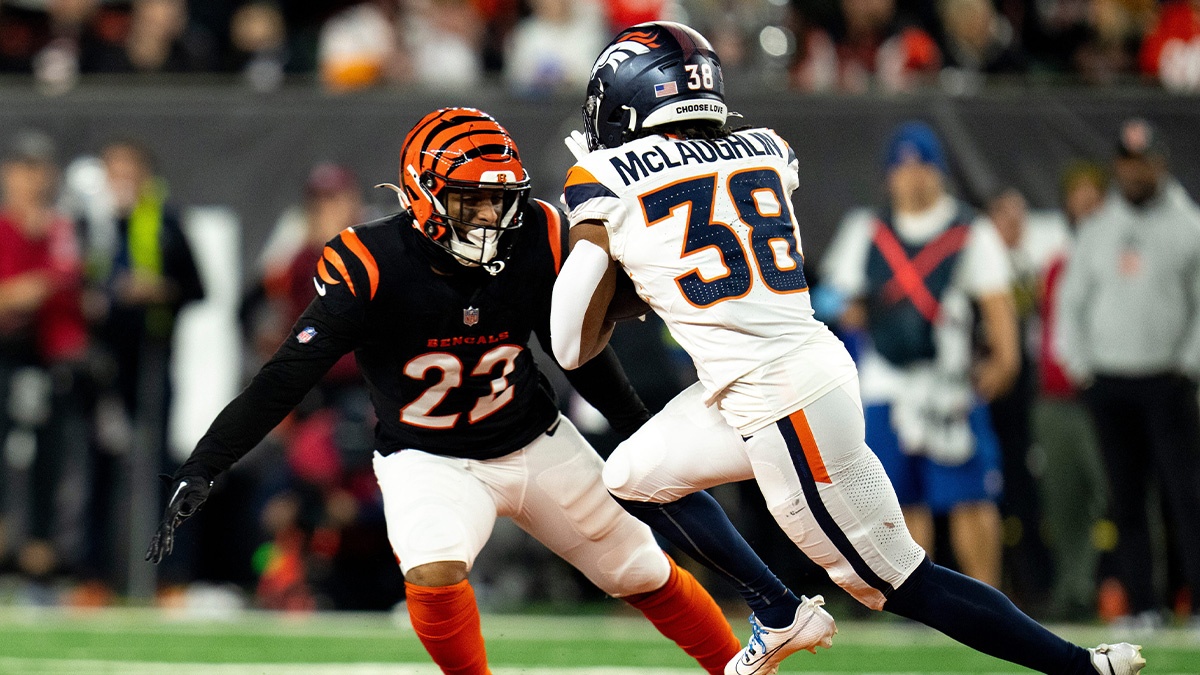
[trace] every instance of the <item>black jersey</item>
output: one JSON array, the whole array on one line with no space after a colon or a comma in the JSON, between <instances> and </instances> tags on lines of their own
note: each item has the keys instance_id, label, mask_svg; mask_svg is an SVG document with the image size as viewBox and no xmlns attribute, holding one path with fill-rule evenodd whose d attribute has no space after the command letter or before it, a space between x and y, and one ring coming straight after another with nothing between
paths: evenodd
<instances>
[{"instance_id":1,"label":"black jersey","mask_svg":"<svg viewBox=\"0 0 1200 675\"><path fill-rule=\"evenodd\" d=\"M522 227L508 234L511 253L503 270L496 275L443 260L415 228L407 211L346 230L328 243L314 273L315 298L294 326L292 334L246 388L220 413L178 475L202 475L211 479L259 443L345 353L352 350L369 388L377 416L376 449L384 454L404 449L417 449L441 455L477 459L495 458L524 447L558 420L555 392L538 369L528 346L535 333L548 353L551 290L565 251L564 219L555 207L534 199L525 208ZM632 430L649 416L611 353L567 374L573 385L619 429Z\"/></svg>"}]
</instances>

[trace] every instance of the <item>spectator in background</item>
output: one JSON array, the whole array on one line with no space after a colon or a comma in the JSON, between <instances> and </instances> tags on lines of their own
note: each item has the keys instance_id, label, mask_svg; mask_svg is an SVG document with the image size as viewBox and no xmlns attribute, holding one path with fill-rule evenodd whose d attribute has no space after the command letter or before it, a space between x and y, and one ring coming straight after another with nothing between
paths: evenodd
<instances>
[{"instance_id":1,"label":"spectator in background","mask_svg":"<svg viewBox=\"0 0 1200 675\"><path fill-rule=\"evenodd\" d=\"M80 64L83 52L93 50L96 37L90 26L95 16L99 0L47 0L46 7L49 24L49 40L38 52L33 61L33 72L40 85L49 93L59 93L67 91L75 85L80 71Z\"/></svg>"},{"instance_id":2,"label":"spectator in background","mask_svg":"<svg viewBox=\"0 0 1200 675\"><path fill-rule=\"evenodd\" d=\"M1121 125L1114 168L1117 187L1082 230L1065 273L1057 303L1059 321L1058 350L1072 383L1085 390L1109 477L1112 515L1118 531L1116 557L1134 623L1149 626L1162 625L1163 598L1153 585L1153 549L1147 521L1147 495L1152 482L1157 482L1168 507L1184 579L1194 589L1200 588L1200 446L1200 407L1197 402L1197 381L1200 377L1200 210L1168 172L1166 144L1145 120L1131 119ZM1200 603L1193 602L1193 616L1200 614Z\"/></svg>"},{"instance_id":3,"label":"spectator in background","mask_svg":"<svg viewBox=\"0 0 1200 675\"><path fill-rule=\"evenodd\" d=\"M610 37L600 8L594 0L531 0L532 14L519 22L511 36L505 64L505 79L512 89L523 95L544 96L558 89L583 88L590 74L594 55L602 50Z\"/></svg>"},{"instance_id":4,"label":"spectator in background","mask_svg":"<svg viewBox=\"0 0 1200 675\"><path fill-rule=\"evenodd\" d=\"M520 18L521 0L473 0L472 5L478 13L483 26L483 34L479 44L480 56L483 69L488 75L499 75L503 69L505 45L509 35Z\"/></svg>"},{"instance_id":5,"label":"spectator in background","mask_svg":"<svg viewBox=\"0 0 1200 675\"><path fill-rule=\"evenodd\" d=\"M0 511L0 561L8 557L10 545L17 545L16 568L36 583L45 583L64 558L61 542L55 540L63 522L75 522L80 503L59 499L63 476L75 471L83 461L87 438L83 430L82 401L79 396L80 367L87 345L87 334L80 307L82 265L72 220L53 209L57 171L52 140L39 132L21 131L0 163L0 447L5 451L0 467L0 502L7 501L7 511ZM64 517L63 504L77 512ZM52 596L31 599L52 602Z\"/></svg>"},{"instance_id":6,"label":"spectator in background","mask_svg":"<svg viewBox=\"0 0 1200 675\"><path fill-rule=\"evenodd\" d=\"M1142 46L1139 59L1142 73L1158 79L1166 88L1179 91L1200 91L1200 0L1176 0L1163 6L1156 22L1151 28Z\"/></svg>"},{"instance_id":7,"label":"spectator in background","mask_svg":"<svg viewBox=\"0 0 1200 675\"><path fill-rule=\"evenodd\" d=\"M439 89L467 89L480 83L483 72L483 64L480 46L483 41L483 24L472 3L467 0L425 0L412 4L405 24L404 42L410 64L408 78L424 86Z\"/></svg>"},{"instance_id":8,"label":"spectator in background","mask_svg":"<svg viewBox=\"0 0 1200 675\"><path fill-rule=\"evenodd\" d=\"M237 8L230 20L230 40L232 48L226 57L226 70L240 73L247 84L256 91L269 91L277 88L281 85L289 59L286 28L280 8L273 1L254 0Z\"/></svg>"},{"instance_id":9,"label":"spectator in background","mask_svg":"<svg viewBox=\"0 0 1200 675\"><path fill-rule=\"evenodd\" d=\"M841 0L839 20L830 34L814 27L807 32L803 41L804 55L792 70L792 85L807 91L823 91L832 90L860 93L873 89L892 92L909 90L932 81L942 62L940 51L932 37L924 30L897 15L895 0Z\"/></svg>"},{"instance_id":10,"label":"spectator in background","mask_svg":"<svg viewBox=\"0 0 1200 675\"><path fill-rule=\"evenodd\" d=\"M925 123L909 122L897 128L886 150L889 203L880 213L850 217L843 225L823 265L824 282L852 301L840 319L843 327L866 330L871 342L859 360L861 393L865 410L867 443L879 457L898 495L911 534L925 550L934 551L934 516L948 515L954 554L963 572L997 588L1000 582L1000 518L996 503L1001 491L1000 452L985 403L1007 392L1019 368L1019 346L1010 290L1011 276L1003 245L992 224L946 192L947 164L935 132ZM973 305L977 305L988 352L983 358L972 358Z\"/></svg>"},{"instance_id":11,"label":"spectator in background","mask_svg":"<svg viewBox=\"0 0 1200 675\"><path fill-rule=\"evenodd\" d=\"M943 86L957 92L973 91L980 86L984 75L1023 73L1026 67L1025 57L1013 27L1006 18L998 13L990 0L939 0L938 5L944 37L942 50L944 65L941 76Z\"/></svg>"},{"instance_id":12,"label":"spectator in background","mask_svg":"<svg viewBox=\"0 0 1200 675\"><path fill-rule=\"evenodd\" d=\"M1087 82L1093 84L1111 84L1136 71L1136 58L1141 40L1153 15L1155 4L1154 0L1092 0L1089 6L1085 35L1083 40L1073 52L1072 61L1075 71Z\"/></svg>"},{"instance_id":13,"label":"spectator in background","mask_svg":"<svg viewBox=\"0 0 1200 675\"><path fill-rule=\"evenodd\" d=\"M211 71L215 65L215 51L211 36L188 21L186 0L134 0L128 20L128 27L121 50L107 49L99 50L88 61L84 72L125 73L186 73Z\"/></svg>"},{"instance_id":14,"label":"spectator in background","mask_svg":"<svg viewBox=\"0 0 1200 675\"><path fill-rule=\"evenodd\" d=\"M1016 188L1008 188L988 202L987 214L1003 241L1013 275L1012 292L1017 315L1020 340L1020 366L1016 380L1009 391L990 402L989 409L1001 450L1005 492L999 506L1004 519L1005 567L1015 597L1028 601L1043 598L1051 583L1051 561L1042 537L1042 516L1037 482L1031 470L1032 434L1032 407L1036 392L1035 359L1040 288L1047 267L1068 246L1069 234L1061 219L1030 213L1025 197Z\"/></svg>"},{"instance_id":15,"label":"spectator in background","mask_svg":"<svg viewBox=\"0 0 1200 675\"><path fill-rule=\"evenodd\" d=\"M1039 391L1033 409L1033 439L1044 458L1040 484L1046 534L1054 565L1054 581L1050 611L1057 620L1084 621L1095 617L1098 551L1093 542L1093 533L1106 505L1107 486L1091 420L1076 390L1066 375L1056 346L1058 331L1055 303L1069 251L1065 248L1050 260L1043 273L1038 301L1041 323L1038 343ZM1061 187L1063 224L1072 238L1077 235L1082 224L1100 208L1107 188L1107 177L1102 168L1089 162L1078 162L1066 170Z\"/></svg>"},{"instance_id":16,"label":"spectator in background","mask_svg":"<svg viewBox=\"0 0 1200 675\"><path fill-rule=\"evenodd\" d=\"M289 334L293 324L315 296L313 271L317 268L325 244L345 229L364 221L363 195L356 176L349 168L338 164L322 163L313 167L306 181L304 199L304 238L299 248L277 257L277 261L265 270L260 292L253 293L248 303L260 305L265 301L264 311L253 311L252 340L263 363ZM372 471L364 462L370 454L369 420L365 419L370 403L360 378L353 354L345 354L331 369L298 409L296 418L287 430L286 453L291 475L301 482L318 488L319 493L337 490L347 464L357 455L360 470Z\"/></svg>"},{"instance_id":17,"label":"spectator in background","mask_svg":"<svg viewBox=\"0 0 1200 675\"><path fill-rule=\"evenodd\" d=\"M168 203L165 182L155 174L154 160L148 149L138 141L125 139L108 143L100 153L112 202L112 217L87 219L84 224L90 289L87 305L97 340L111 362L112 381L104 384L111 392L101 409L107 412L99 422L110 427L146 428L156 463L169 472L172 468L167 459L167 428L171 397L169 366L176 317L183 306L204 296L191 248L183 233L178 209ZM119 503L115 490L124 474L122 462L129 447L115 447L94 454L92 484L90 574L111 578L115 539L113 510Z\"/></svg>"},{"instance_id":18,"label":"spectator in background","mask_svg":"<svg viewBox=\"0 0 1200 675\"><path fill-rule=\"evenodd\" d=\"M321 26L318 45L318 67L322 83L329 89L335 91L349 91L373 86L399 76L400 58L395 22L395 4L379 0L368 0L349 4L333 15Z\"/></svg>"}]
</instances>

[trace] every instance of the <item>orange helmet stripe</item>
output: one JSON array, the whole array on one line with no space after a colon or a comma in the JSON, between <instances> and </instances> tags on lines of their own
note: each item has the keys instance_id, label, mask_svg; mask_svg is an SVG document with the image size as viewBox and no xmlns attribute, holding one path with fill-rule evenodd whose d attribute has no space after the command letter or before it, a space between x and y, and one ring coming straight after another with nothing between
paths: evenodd
<instances>
[{"instance_id":1,"label":"orange helmet stripe","mask_svg":"<svg viewBox=\"0 0 1200 675\"><path fill-rule=\"evenodd\" d=\"M348 287L352 294L356 296L354 285L343 260L340 255L335 250L328 246L326 246L323 253L324 259L329 261L334 267L346 282Z\"/></svg>"},{"instance_id":2,"label":"orange helmet stripe","mask_svg":"<svg viewBox=\"0 0 1200 675\"><path fill-rule=\"evenodd\" d=\"M632 41L640 43L650 47L657 47L659 44L654 33L647 31L636 31L628 34L621 38L620 42L628 41Z\"/></svg>"},{"instance_id":3,"label":"orange helmet stripe","mask_svg":"<svg viewBox=\"0 0 1200 675\"><path fill-rule=\"evenodd\" d=\"M340 234L341 240L363 265L367 272L370 285L370 299L374 298L378 287L379 279L379 272L376 260L352 228L348 228Z\"/></svg>"}]
</instances>

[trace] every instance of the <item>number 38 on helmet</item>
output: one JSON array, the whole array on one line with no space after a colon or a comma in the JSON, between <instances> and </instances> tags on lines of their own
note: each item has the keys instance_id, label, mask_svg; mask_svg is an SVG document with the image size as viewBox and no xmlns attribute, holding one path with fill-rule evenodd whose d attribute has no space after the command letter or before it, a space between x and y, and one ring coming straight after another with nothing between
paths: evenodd
<instances>
[{"instance_id":1,"label":"number 38 on helmet","mask_svg":"<svg viewBox=\"0 0 1200 675\"><path fill-rule=\"evenodd\" d=\"M650 22L634 26L621 32L598 57L592 69L583 110L585 133L591 150L615 148L639 135L645 129L678 123L703 122L724 125L728 115L724 97L723 78L719 59L709 42L694 29L674 22Z\"/></svg>"}]
</instances>

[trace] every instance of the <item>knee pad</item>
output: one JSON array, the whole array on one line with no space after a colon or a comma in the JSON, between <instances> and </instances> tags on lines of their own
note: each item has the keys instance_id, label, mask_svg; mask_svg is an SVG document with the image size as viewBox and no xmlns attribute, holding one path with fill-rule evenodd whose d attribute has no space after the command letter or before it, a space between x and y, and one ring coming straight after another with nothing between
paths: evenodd
<instances>
[{"instance_id":1,"label":"knee pad","mask_svg":"<svg viewBox=\"0 0 1200 675\"><path fill-rule=\"evenodd\" d=\"M607 490L618 498L638 501L636 492L631 490L629 484L632 477L632 468L630 464L630 452L622 452L628 447L622 443L610 456L606 461L602 471L603 482Z\"/></svg>"},{"instance_id":2,"label":"knee pad","mask_svg":"<svg viewBox=\"0 0 1200 675\"><path fill-rule=\"evenodd\" d=\"M631 546L622 546L606 555L607 560L601 561L601 566L607 579L603 590L612 597L623 597L656 591L666 584L670 576L670 564L665 553L659 548L652 538L647 541L630 541Z\"/></svg>"}]
</instances>

